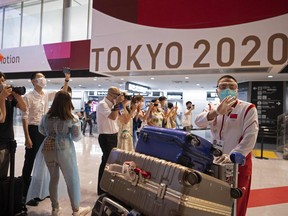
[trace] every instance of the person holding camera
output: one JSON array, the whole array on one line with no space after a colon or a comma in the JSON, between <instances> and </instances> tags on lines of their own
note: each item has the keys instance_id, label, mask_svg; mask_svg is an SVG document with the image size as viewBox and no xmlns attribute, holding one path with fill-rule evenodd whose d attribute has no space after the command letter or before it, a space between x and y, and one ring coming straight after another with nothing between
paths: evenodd
<instances>
[{"instance_id":1,"label":"person holding camera","mask_svg":"<svg viewBox=\"0 0 288 216\"><path fill-rule=\"evenodd\" d=\"M105 192L100 188L100 183L104 170L107 161L110 153L113 148L117 147L117 143L119 127L117 121L119 114L120 105L124 100L124 96L121 92L119 88L115 87L109 87L107 96L104 99L100 101L96 108L97 121L98 133L99 133L98 140L100 146L103 153L101 163L99 169L98 179L97 194L100 195Z\"/></svg>"},{"instance_id":2,"label":"person holding camera","mask_svg":"<svg viewBox=\"0 0 288 216\"><path fill-rule=\"evenodd\" d=\"M186 108L183 114L182 118L182 122L183 130L186 131L191 131L192 127L193 129L192 120L192 110L196 109L194 104L193 105L191 101L187 101L186 104Z\"/></svg>"},{"instance_id":3,"label":"person holding camera","mask_svg":"<svg viewBox=\"0 0 288 216\"><path fill-rule=\"evenodd\" d=\"M159 127L163 127L161 126L166 125L166 121L164 111L160 108L159 107L159 100L157 99L152 99L148 109L147 112L148 117L147 120L147 124L151 126Z\"/></svg>"},{"instance_id":4,"label":"person holding camera","mask_svg":"<svg viewBox=\"0 0 288 216\"><path fill-rule=\"evenodd\" d=\"M132 97L129 95L124 94L124 100L122 103L122 107L123 107L120 111L118 119L118 124L119 128L118 137L117 148L118 148L129 151L133 151L135 150L133 142L133 117L135 116L135 112L139 104L138 102L132 103ZM129 106L130 103L130 108Z\"/></svg>"},{"instance_id":5,"label":"person holding camera","mask_svg":"<svg viewBox=\"0 0 288 216\"><path fill-rule=\"evenodd\" d=\"M90 134L89 132L90 136L94 135L92 133L93 126L92 125L92 112L93 114L92 107L92 101L90 100L89 99L86 105L85 104L84 117L84 121L83 132L83 136L85 136L85 135L87 124L88 122L90 129Z\"/></svg>"},{"instance_id":6,"label":"person holding camera","mask_svg":"<svg viewBox=\"0 0 288 216\"><path fill-rule=\"evenodd\" d=\"M22 122L25 138L25 155L24 164L22 170L22 177L24 185L23 194L23 200L26 200L26 198L30 183L31 175L35 158L39 148L45 137L39 132L39 127L40 121L43 115L47 113L48 109L49 102L52 102L55 96L56 91L50 92L43 92L44 88L47 82L45 77L41 72L36 72L31 75L31 82L34 86L34 90L28 93L24 96L24 100L27 106L27 110L22 113ZM63 87L63 91L67 91L68 87L68 83L70 79L70 71L64 70L62 71L65 72L65 81ZM29 201L28 200L27 205L36 206L38 205L39 201L38 199L33 199Z\"/></svg>"},{"instance_id":7,"label":"person holding camera","mask_svg":"<svg viewBox=\"0 0 288 216\"><path fill-rule=\"evenodd\" d=\"M14 138L13 121L13 117L14 107L18 108L22 111L26 111L26 105L22 97L14 91L12 87L6 84L6 78L4 73L0 72L0 109L1 113L0 124L0 180L4 180L8 176L9 160L9 154L10 156L9 148L9 144Z\"/></svg>"}]
</instances>

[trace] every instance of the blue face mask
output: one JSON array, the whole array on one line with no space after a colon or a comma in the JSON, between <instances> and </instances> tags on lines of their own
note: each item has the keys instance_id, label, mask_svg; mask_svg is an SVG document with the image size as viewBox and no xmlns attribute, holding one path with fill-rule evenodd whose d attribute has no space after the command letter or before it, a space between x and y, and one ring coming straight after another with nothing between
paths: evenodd
<instances>
[{"instance_id":1,"label":"blue face mask","mask_svg":"<svg viewBox=\"0 0 288 216\"><path fill-rule=\"evenodd\" d=\"M236 98L237 94L235 90L232 90L228 88L224 89L226 90L221 90L219 93L219 97L221 101L223 100L228 96L235 96Z\"/></svg>"}]
</instances>

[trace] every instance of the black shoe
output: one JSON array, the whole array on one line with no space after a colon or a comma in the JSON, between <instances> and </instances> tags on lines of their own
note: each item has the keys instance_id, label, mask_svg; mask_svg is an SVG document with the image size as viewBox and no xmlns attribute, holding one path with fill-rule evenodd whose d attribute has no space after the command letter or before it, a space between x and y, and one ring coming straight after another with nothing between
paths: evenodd
<instances>
[{"instance_id":1,"label":"black shoe","mask_svg":"<svg viewBox=\"0 0 288 216\"><path fill-rule=\"evenodd\" d=\"M29 201L25 204L27 205L32 206L38 206L39 202L37 200L33 199Z\"/></svg>"}]
</instances>

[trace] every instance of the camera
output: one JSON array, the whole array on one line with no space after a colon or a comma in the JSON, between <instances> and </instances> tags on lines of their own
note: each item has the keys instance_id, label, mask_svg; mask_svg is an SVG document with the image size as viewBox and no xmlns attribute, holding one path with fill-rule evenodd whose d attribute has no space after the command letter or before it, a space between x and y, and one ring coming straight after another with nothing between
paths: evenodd
<instances>
[{"instance_id":1,"label":"camera","mask_svg":"<svg viewBox=\"0 0 288 216\"><path fill-rule=\"evenodd\" d=\"M23 95L26 93L26 88L23 86L16 87L12 86L8 86L13 89L11 90L14 91L16 94ZM3 89L5 85L0 85L0 91L2 91L2 89Z\"/></svg>"},{"instance_id":2,"label":"camera","mask_svg":"<svg viewBox=\"0 0 288 216\"><path fill-rule=\"evenodd\" d=\"M11 86L12 88L12 92L13 90L16 94L23 95L26 93L26 88L23 86L16 86L18 87Z\"/></svg>"},{"instance_id":3,"label":"camera","mask_svg":"<svg viewBox=\"0 0 288 216\"><path fill-rule=\"evenodd\" d=\"M154 103L154 106L158 106L158 104L156 103Z\"/></svg>"}]
</instances>

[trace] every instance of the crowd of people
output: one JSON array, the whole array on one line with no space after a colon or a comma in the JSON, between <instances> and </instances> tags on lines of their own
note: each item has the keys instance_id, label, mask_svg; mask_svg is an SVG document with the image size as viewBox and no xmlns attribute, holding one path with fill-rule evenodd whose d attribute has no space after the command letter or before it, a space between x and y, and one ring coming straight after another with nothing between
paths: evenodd
<instances>
[{"instance_id":1,"label":"crowd of people","mask_svg":"<svg viewBox=\"0 0 288 216\"><path fill-rule=\"evenodd\" d=\"M5 75L0 72L0 82L2 86L0 93L0 179L5 179L8 173L9 157L8 145L10 141L14 139L13 128L13 107L19 108L22 112L22 122L25 139L25 157L22 172L22 179L24 183L23 199L26 204L35 206L43 199L49 195L52 208L52 215L61 215L61 209L58 199L58 190L60 170L63 174L71 204L73 215L85 215L92 209L88 207L80 207L80 184L74 142L80 140L86 131L87 124L89 124L89 132L92 136L92 116L93 112L91 108L92 101L88 101L83 109L77 115L73 114L72 92L68 85L71 73L66 73L63 88L57 92L44 92L43 90L46 85L45 75L38 73L32 73L31 80L34 90L22 96L14 92L6 83ZM100 182L110 152L115 147L134 152L139 134L144 125L174 129L178 129L176 120L178 109L177 105L167 101L165 96L153 99L145 108L144 97L140 95L128 96L116 87L109 87L107 96L100 100L96 108L96 118L98 130L98 141L103 154L99 169L97 195L105 193L100 187ZM252 166L251 159L251 152L255 145L258 129L257 110L253 104L237 99L238 85L234 77L227 75L220 78L217 83L217 92L220 102L217 106L209 106L196 116L195 124L200 127L210 127L213 140L222 146L223 155L215 160L219 163L229 162L229 154L236 151L247 157L245 166L240 167L239 186L245 188L243 197L237 203L237 216L245 215L250 190ZM183 112L182 120L183 130L189 131L193 128L192 121L192 112L195 108L191 101L187 101L185 110ZM45 172L45 166L50 177L46 193L38 194L36 186L41 180L43 184L47 179L38 179L34 173ZM49 100L53 104L48 108Z\"/></svg>"}]
</instances>

